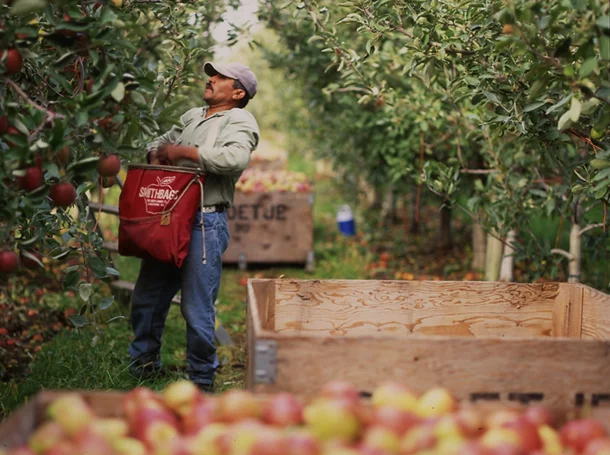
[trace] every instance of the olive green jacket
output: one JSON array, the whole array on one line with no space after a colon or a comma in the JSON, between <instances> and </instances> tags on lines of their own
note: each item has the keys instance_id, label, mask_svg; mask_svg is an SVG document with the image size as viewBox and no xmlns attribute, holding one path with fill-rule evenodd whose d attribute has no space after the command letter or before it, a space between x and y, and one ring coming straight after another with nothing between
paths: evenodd
<instances>
[{"instance_id":1,"label":"olive green jacket","mask_svg":"<svg viewBox=\"0 0 610 455\"><path fill-rule=\"evenodd\" d=\"M252 114L242 109L238 108L220 112L205 119L207 107L191 109L180 117L181 126L175 126L169 131L158 137L148 145L147 152L154 151L162 144L169 143L194 147L198 149L199 159L198 163L185 159L180 160L175 164L179 166L196 167L202 168L206 173L204 201L204 206L217 205L224 205L228 207L233 204L235 185L243 172L249 164L251 152L256 149L260 136L258 124ZM208 147L209 134L216 134L212 147Z\"/></svg>"}]
</instances>

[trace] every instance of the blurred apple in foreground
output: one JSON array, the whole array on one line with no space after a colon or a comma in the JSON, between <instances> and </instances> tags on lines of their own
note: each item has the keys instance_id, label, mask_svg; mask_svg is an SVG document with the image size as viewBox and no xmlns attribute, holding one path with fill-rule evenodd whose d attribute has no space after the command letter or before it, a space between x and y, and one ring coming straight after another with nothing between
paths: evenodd
<instances>
[{"instance_id":1,"label":"blurred apple in foreground","mask_svg":"<svg viewBox=\"0 0 610 455\"><path fill-rule=\"evenodd\" d=\"M414 392L405 385L395 382L386 382L377 387L374 391L372 397L372 404L376 407L390 407L402 410L408 412L417 412L418 408L418 399Z\"/></svg>"},{"instance_id":2,"label":"blurred apple in foreground","mask_svg":"<svg viewBox=\"0 0 610 455\"><path fill-rule=\"evenodd\" d=\"M592 419L579 419L567 423L562 427L559 434L563 445L572 448L580 454L591 441L608 436L608 434L601 423Z\"/></svg>"}]
</instances>

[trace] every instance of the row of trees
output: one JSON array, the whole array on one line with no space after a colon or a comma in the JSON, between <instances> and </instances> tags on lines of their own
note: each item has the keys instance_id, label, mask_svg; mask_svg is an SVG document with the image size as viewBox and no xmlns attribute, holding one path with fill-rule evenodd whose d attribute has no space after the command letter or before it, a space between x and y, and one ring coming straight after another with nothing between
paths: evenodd
<instances>
[{"instance_id":1,"label":"row of trees","mask_svg":"<svg viewBox=\"0 0 610 455\"><path fill-rule=\"evenodd\" d=\"M365 0L337 2L318 0L278 2L263 1L259 16L279 35L285 50L268 54L271 61L301 83L311 114L311 125L320 155L333 160L346 176L346 182L363 180L379 194L389 191L398 196L421 193L412 189L425 185L441 202L441 238L449 248L451 211L457 208L473 218L474 268L485 268L488 279L498 279L504 257L503 279L512 279L512 261L527 257L544 271L560 261L568 261L570 282L581 280L581 242L584 234L606 239L606 208L610 198L610 73L610 4L597 0L570 0L543 2L532 0L462 0L457 2ZM568 251L541 242L532 231L531 220L542 215L562 220L571 232Z\"/></svg>"},{"instance_id":2,"label":"row of trees","mask_svg":"<svg viewBox=\"0 0 610 455\"><path fill-rule=\"evenodd\" d=\"M182 2L159 0L56 1L38 0L12 0L0 5L0 240L0 280L5 282L8 273L21 266L40 266L42 259L67 261L72 256L80 259L66 270L63 287L79 291L84 303L82 312L108 305L110 301L96 301L91 294L91 282L118 272L107 266L107 254L101 249L102 239L96 232L89 211L87 195L97 191L99 182L109 186L113 181L100 181L100 177L116 173L117 155L125 162L142 160L144 144L175 121L191 98L187 91L201 84L203 60L210 57L213 40L209 31L229 4L222 0L209 0Z\"/></svg>"}]
</instances>

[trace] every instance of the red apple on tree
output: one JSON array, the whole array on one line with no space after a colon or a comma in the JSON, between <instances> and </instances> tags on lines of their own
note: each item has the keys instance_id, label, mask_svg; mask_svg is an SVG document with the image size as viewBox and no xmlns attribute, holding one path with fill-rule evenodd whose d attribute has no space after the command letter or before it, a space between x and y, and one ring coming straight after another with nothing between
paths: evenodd
<instances>
[{"instance_id":1,"label":"red apple on tree","mask_svg":"<svg viewBox=\"0 0 610 455\"><path fill-rule=\"evenodd\" d=\"M16 254L12 251L0 251L0 273L7 274L14 272L18 266L18 258Z\"/></svg>"},{"instance_id":2,"label":"red apple on tree","mask_svg":"<svg viewBox=\"0 0 610 455\"><path fill-rule=\"evenodd\" d=\"M8 137L13 136L17 136L21 135L21 132L14 127L13 126L9 126L6 135L8 136L5 140L8 146L11 147L15 147L16 144L9 140Z\"/></svg>"},{"instance_id":3,"label":"red apple on tree","mask_svg":"<svg viewBox=\"0 0 610 455\"><path fill-rule=\"evenodd\" d=\"M6 134L8 131L9 127L9 123L8 118L6 115L2 115L1 117L0 115L0 135Z\"/></svg>"},{"instance_id":4,"label":"red apple on tree","mask_svg":"<svg viewBox=\"0 0 610 455\"><path fill-rule=\"evenodd\" d=\"M18 49L14 48L9 49L0 51L0 60L3 64L5 68L5 74L10 75L18 73L23 67L23 60L21 55Z\"/></svg>"},{"instance_id":5,"label":"red apple on tree","mask_svg":"<svg viewBox=\"0 0 610 455\"><path fill-rule=\"evenodd\" d=\"M58 183L52 186L50 190L50 196L55 206L63 208L66 208L73 204L77 197L75 187L70 183L63 182L65 183Z\"/></svg>"},{"instance_id":6,"label":"red apple on tree","mask_svg":"<svg viewBox=\"0 0 610 455\"><path fill-rule=\"evenodd\" d=\"M112 177L116 176L119 172L121 168L121 162L119 156L115 154L107 155L100 158L97 169L100 176L105 177Z\"/></svg>"},{"instance_id":7,"label":"red apple on tree","mask_svg":"<svg viewBox=\"0 0 610 455\"><path fill-rule=\"evenodd\" d=\"M42 169L36 166L37 167L29 167L25 169L25 175L18 177L18 183L20 188L28 192L32 192L42 186L44 182L44 175Z\"/></svg>"}]
</instances>

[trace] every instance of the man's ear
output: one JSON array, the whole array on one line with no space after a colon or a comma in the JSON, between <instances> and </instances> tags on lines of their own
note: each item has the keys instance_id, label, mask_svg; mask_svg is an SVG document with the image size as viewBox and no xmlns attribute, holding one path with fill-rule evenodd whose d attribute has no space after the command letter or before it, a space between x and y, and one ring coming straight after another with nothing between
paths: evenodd
<instances>
[{"instance_id":1,"label":"man's ear","mask_svg":"<svg viewBox=\"0 0 610 455\"><path fill-rule=\"evenodd\" d=\"M231 98L237 101L240 100L245 97L246 94L244 90L238 89L236 90L234 90L234 92Z\"/></svg>"}]
</instances>

